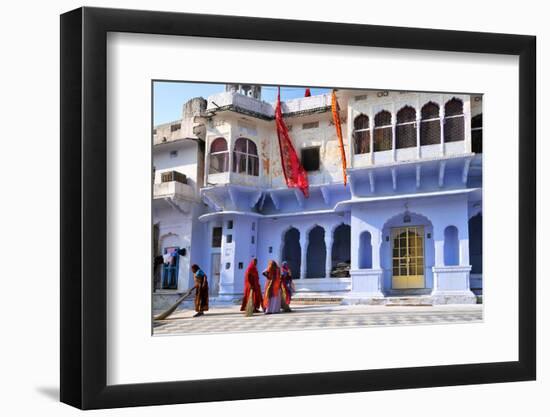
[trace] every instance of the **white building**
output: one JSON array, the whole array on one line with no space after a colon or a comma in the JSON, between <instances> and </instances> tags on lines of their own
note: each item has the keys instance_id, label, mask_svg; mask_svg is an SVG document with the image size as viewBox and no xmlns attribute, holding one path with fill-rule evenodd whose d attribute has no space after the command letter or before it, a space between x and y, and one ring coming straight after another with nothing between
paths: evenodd
<instances>
[{"instance_id":1,"label":"white building","mask_svg":"<svg viewBox=\"0 0 550 417\"><path fill-rule=\"evenodd\" d=\"M189 263L198 263L209 275L212 295L221 299L238 299L242 294L244 271L251 257L256 256L262 269L270 259L289 261L300 297L337 297L346 302L385 303L389 297L410 296L423 297L434 303L474 303L481 290L481 97L465 95L346 90L337 91L346 153L348 185L344 186L339 145L330 109L330 94L285 101L282 110L295 148L308 174L311 197L305 198L299 190L287 188L282 170L274 118L274 103L262 102L260 86L228 85L226 91L208 98L207 103L184 112L181 133L172 132L177 122L156 128L154 153L157 172L155 190L155 218L159 225L159 251L171 246L190 248L188 255L180 257L177 289L182 290L190 285ZM189 180L187 195L181 185L161 183L160 170L183 172ZM171 189L168 196L160 192L162 187ZM170 151L179 152L170 159ZM182 209L183 201L191 208ZM200 143L204 141L204 156Z\"/></svg>"}]
</instances>

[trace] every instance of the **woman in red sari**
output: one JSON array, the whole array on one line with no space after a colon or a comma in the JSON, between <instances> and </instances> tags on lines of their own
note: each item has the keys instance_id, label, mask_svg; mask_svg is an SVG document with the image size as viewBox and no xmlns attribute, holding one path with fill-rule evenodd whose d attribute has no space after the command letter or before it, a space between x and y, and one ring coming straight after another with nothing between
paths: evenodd
<instances>
[{"instance_id":1,"label":"woman in red sari","mask_svg":"<svg viewBox=\"0 0 550 417\"><path fill-rule=\"evenodd\" d=\"M258 272L257 267L257 259L253 258L247 268L244 275L244 294L241 306L241 311L247 311L247 304L252 296L253 309L254 308L253 312L258 313L262 302L262 295Z\"/></svg>"},{"instance_id":2,"label":"woman in red sari","mask_svg":"<svg viewBox=\"0 0 550 417\"><path fill-rule=\"evenodd\" d=\"M271 260L268 265L267 269L262 273L267 279L264 293L263 304L265 314L279 313L281 308L281 281L280 270L277 264L274 260Z\"/></svg>"}]
</instances>

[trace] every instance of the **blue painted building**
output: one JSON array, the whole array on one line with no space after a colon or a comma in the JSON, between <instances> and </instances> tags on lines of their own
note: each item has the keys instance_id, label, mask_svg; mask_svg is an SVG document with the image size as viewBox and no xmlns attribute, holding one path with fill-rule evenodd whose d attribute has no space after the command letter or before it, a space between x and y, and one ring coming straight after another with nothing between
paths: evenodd
<instances>
[{"instance_id":1,"label":"blue painted building","mask_svg":"<svg viewBox=\"0 0 550 417\"><path fill-rule=\"evenodd\" d=\"M310 196L306 199L299 190L287 188L282 170L274 118L274 104L261 101L261 86L228 85L225 92L211 97L192 121L200 127L204 159L198 162L198 170L204 175L197 189L201 204L192 222L194 230L200 237L191 257L191 263L198 263L208 272L214 297L223 301L242 297L244 272L252 256L258 258L260 268L264 268L270 259L285 260L290 264L299 298L337 298L346 303L383 304L394 297L416 297L436 304L453 303L475 303L482 290L482 96L364 90L337 90L347 162L348 185L344 186L339 144L332 120L330 94L285 101L281 107L296 151L308 173Z\"/></svg>"}]
</instances>

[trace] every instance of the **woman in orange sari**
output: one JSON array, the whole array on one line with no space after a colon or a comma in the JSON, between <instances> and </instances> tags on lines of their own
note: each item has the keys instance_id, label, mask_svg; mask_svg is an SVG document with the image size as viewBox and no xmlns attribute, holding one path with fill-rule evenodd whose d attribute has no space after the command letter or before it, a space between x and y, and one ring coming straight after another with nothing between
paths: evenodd
<instances>
[{"instance_id":1,"label":"woman in orange sari","mask_svg":"<svg viewBox=\"0 0 550 417\"><path fill-rule=\"evenodd\" d=\"M195 291L195 298L194 303L196 314L192 317L198 317L204 315L204 311L208 311L209 307L209 294L207 276L200 268L197 264L193 264L191 268L194 275Z\"/></svg>"},{"instance_id":2,"label":"woman in orange sari","mask_svg":"<svg viewBox=\"0 0 550 417\"><path fill-rule=\"evenodd\" d=\"M270 260L267 269L262 273L267 279L264 293L263 304L265 314L279 313L281 308L281 281L280 270L277 264L274 260Z\"/></svg>"},{"instance_id":3,"label":"woman in orange sari","mask_svg":"<svg viewBox=\"0 0 550 417\"><path fill-rule=\"evenodd\" d=\"M283 260L281 267L282 296L282 307L285 312L291 312L290 305L291 299L293 291L293 285L291 272L287 262Z\"/></svg>"},{"instance_id":4,"label":"woman in orange sari","mask_svg":"<svg viewBox=\"0 0 550 417\"><path fill-rule=\"evenodd\" d=\"M241 306L241 311L245 311L248 303L252 296L253 308L254 308L253 312L258 313L262 302L262 295L258 272L257 267L257 259L253 258L247 268L244 275L244 294Z\"/></svg>"}]
</instances>

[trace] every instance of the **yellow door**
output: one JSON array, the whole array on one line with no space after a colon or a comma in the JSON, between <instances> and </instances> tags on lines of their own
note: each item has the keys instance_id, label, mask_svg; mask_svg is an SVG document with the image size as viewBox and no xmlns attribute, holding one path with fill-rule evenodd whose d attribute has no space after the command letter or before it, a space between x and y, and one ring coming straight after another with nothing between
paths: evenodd
<instances>
[{"instance_id":1,"label":"yellow door","mask_svg":"<svg viewBox=\"0 0 550 417\"><path fill-rule=\"evenodd\" d=\"M392 260L393 264L392 289L416 289L425 287L424 272L424 226L410 226L408 227L401 227L392 229Z\"/></svg>"}]
</instances>

